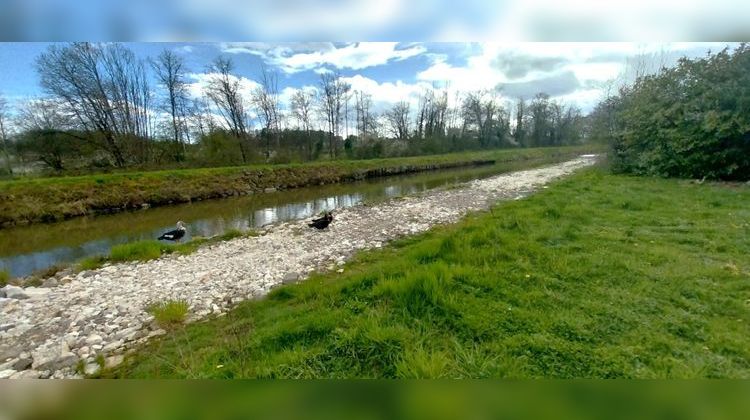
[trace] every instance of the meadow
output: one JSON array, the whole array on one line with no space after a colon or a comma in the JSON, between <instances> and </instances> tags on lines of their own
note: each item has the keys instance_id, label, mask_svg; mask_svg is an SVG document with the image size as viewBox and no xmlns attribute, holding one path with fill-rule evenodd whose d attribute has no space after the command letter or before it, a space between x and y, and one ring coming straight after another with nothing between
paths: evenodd
<instances>
[{"instance_id":1,"label":"meadow","mask_svg":"<svg viewBox=\"0 0 750 420\"><path fill-rule=\"evenodd\" d=\"M391 243L384 249L362 253L344 267L344 273L317 274L302 283L278 287L265 299L244 302L222 317L179 326L130 355L120 367L102 373L102 377L165 378L745 378L750 377L750 213L750 189L746 185L612 175L606 169L594 167L557 182L524 200L500 203L489 212L468 216L464 221Z\"/></svg>"}]
</instances>

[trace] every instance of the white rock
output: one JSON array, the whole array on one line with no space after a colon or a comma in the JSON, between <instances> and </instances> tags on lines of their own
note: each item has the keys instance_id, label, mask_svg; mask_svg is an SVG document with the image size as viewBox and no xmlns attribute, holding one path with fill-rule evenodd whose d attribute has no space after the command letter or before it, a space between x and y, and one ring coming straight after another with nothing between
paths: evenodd
<instances>
[{"instance_id":1,"label":"white rock","mask_svg":"<svg viewBox=\"0 0 750 420\"><path fill-rule=\"evenodd\" d=\"M10 299L29 299L29 294L25 293L23 288L17 286L11 285L7 285L2 289L4 289L6 297Z\"/></svg>"},{"instance_id":2,"label":"white rock","mask_svg":"<svg viewBox=\"0 0 750 420\"><path fill-rule=\"evenodd\" d=\"M122 363L124 359L124 355L114 355L116 356L107 357L105 360L105 367L108 368L112 368L117 366Z\"/></svg>"},{"instance_id":3,"label":"white rock","mask_svg":"<svg viewBox=\"0 0 750 420\"><path fill-rule=\"evenodd\" d=\"M101 366L97 363L89 363L85 365L84 369L84 373L87 375L93 375L99 372Z\"/></svg>"},{"instance_id":4,"label":"white rock","mask_svg":"<svg viewBox=\"0 0 750 420\"><path fill-rule=\"evenodd\" d=\"M97 334L90 334L85 340L86 344L91 345L98 344L102 342L103 340L101 336Z\"/></svg>"}]
</instances>

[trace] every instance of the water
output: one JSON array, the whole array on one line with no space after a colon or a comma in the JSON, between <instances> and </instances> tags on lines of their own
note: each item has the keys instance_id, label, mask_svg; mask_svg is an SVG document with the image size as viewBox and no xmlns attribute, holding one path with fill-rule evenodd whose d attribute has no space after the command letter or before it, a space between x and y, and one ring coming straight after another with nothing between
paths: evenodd
<instances>
[{"instance_id":1,"label":"water","mask_svg":"<svg viewBox=\"0 0 750 420\"><path fill-rule=\"evenodd\" d=\"M409 175L385 177L351 183L311 187L255 195L204 201L108 215L78 218L53 224L40 224L0 230L0 269L8 271L12 277L20 277L57 265L69 263L91 256L108 254L112 246L129 242L155 238L165 231L173 229L179 219L189 225L183 242L195 236L210 237L232 229L244 230L282 221L309 218L323 211L355 206L364 202L373 203L397 196L408 195L434 188L447 186L516 169L521 165L529 166L525 163L501 164L435 171Z\"/></svg>"}]
</instances>

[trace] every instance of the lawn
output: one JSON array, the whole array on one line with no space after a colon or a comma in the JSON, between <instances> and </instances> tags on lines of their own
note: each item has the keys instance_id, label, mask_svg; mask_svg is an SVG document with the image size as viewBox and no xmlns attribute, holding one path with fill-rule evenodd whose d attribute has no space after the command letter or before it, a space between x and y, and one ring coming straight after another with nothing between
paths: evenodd
<instances>
[{"instance_id":1,"label":"lawn","mask_svg":"<svg viewBox=\"0 0 750 420\"><path fill-rule=\"evenodd\" d=\"M276 288L267 298L243 303L223 317L179 327L135 352L117 370L104 372L104 377L197 378L281 377L290 378L360 378L365 377L474 378L497 377L526 378L641 378L750 377L750 234L750 190L747 186L619 176L595 167L558 182L524 200L500 203L490 212L473 215L458 224L436 228L425 234L397 241L381 250L362 253L340 273L315 275L303 283Z\"/></svg>"}]
</instances>

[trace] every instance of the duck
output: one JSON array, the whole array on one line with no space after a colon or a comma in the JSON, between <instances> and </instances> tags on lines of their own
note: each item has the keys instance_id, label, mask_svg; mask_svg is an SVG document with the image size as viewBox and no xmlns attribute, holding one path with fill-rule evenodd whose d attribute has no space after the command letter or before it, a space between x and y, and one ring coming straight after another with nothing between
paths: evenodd
<instances>
[{"instance_id":1,"label":"duck","mask_svg":"<svg viewBox=\"0 0 750 420\"><path fill-rule=\"evenodd\" d=\"M182 221L178 221L176 225L177 227L176 229L164 233L156 239L161 240L165 240L178 241L185 235L186 231L186 226Z\"/></svg>"},{"instance_id":2,"label":"duck","mask_svg":"<svg viewBox=\"0 0 750 420\"><path fill-rule=\"evenodd\" d=\"M309 227L313 227L319 230L326 229L333 220L333 216L330 211L325 213L322 217L312 220L308 225Z\"/></svg>"}]
</instances>

